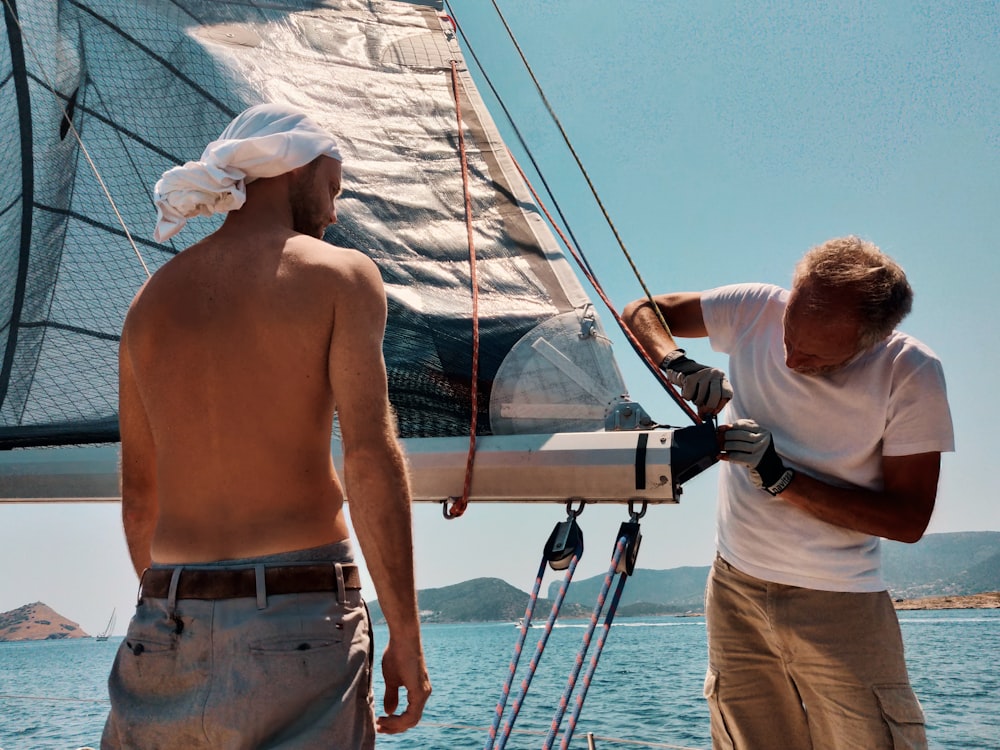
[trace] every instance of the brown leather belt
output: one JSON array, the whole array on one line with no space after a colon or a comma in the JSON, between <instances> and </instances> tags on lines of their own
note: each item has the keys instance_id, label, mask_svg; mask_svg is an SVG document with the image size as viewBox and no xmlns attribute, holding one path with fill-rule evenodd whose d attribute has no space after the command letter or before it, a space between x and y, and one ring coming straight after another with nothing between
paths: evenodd
<instances>
[{"instance_id":1,"label":"brown leather belt","mask_svg":"<svg viewBox=\"0 0 1000 750\"><path fill-rule=\"evenodd\" d=\"M255 568L227 569L212 569L182 566L177 583L176 599L200 599L207 600L252 597L258 596L256 573ZM264 572L266 595L323 592L337 592L338 586L336 570L333 563L300 565L266 566ZM168 598L170 585L175 568L149 568L143 574L140 589L140 597ZM361 581L358 566L353 564L341 564L345 590L361 590Z\"/></svg>"}]
</instances>

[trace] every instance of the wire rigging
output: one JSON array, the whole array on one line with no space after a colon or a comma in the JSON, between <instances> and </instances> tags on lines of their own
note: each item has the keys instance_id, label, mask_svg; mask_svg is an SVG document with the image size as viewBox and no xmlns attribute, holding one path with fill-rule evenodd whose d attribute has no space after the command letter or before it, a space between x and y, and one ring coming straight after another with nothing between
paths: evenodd
<instances>
[{"instance_id":1,"label":"wire rigging","mask_svg":"<svg viewBox=\"0 0 1000 750\"><path fill-rule=\"evenodd\" d=\"M480 73L489 87L522 148L525 152L549 199L573 243L578 249L581 247L560 205L532 151L505 102L493 82L491 77L479 59L472 44L453 14L448 18L463 40ZM582 250L578 250L582 264L588 272L593 273L588 261ZM446 0L446 4L451 12L450 4Z\"/></svg>"},{"instance_id":2,"label":"wire rigging","mask_svg":"<svg viewBox=\"0 0 1000 750\"><path fill-rule=\"evenodd\" d=\"M606 294L545 177L530 147L523 136L505 102L478 57L468 37L452 13L449 19L463 40L480 73L492 92L540 180L561 222L555 221L515 158L508 149L511 158L539 207L612 315L630 344L647 368L682 411L697 425L703 421L680 396L628 327ZM602 213L660 323L665 330L669 328L613 222L587 171L543 90L513 32L497 3L493 0L493 5L535 86L537 91L573 157ZM450 4L446 1L447 9L452 12Z\"/></svg>"},{"instance_id":3,"label":"wire rigging","mask_svg":"<svg viewBox=\"0 0 1000 750\"><path fill-rule=\"evenodd\" d=\"M625 245L590 176L544 91L496 0L492 0L492 4L505 28L511 41L519 55L526 70L531 78L540 97L578 167L606 221L641 287L653 306L661 323L665 328L669 329L659 309L654 302L651 294Z\"/></svg>"}]
</instances>

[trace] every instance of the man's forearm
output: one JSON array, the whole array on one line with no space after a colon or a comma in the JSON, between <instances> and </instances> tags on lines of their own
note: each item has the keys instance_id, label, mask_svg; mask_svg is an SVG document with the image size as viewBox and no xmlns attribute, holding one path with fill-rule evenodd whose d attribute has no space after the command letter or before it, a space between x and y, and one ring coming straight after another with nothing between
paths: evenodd
<instances>
[{"instance_id":1,"label":"man's forearm","mask_svg":"<svg viewBox=\"0 0 1000 750\"><path fill-rule=\"evenodd\" d=\"M412 518L410 493L404 460L398 447L391 446L377 453L366 451L362 453L345 455L345 481L352 524L377 594L380 607L393 635L420 637L413 559Z\"/></svg>"},{"instance_id":2,"label":"man's forearm","mask_svg":"<svg viewBox=\"0 0 1000 750\"><path fill-rule=\"evenodd\" d=\"M933 501L929 503L913 496L851 488L835 487L797 471L794 480L780 493L779 498L830 524L872 535L909 543L918 541L925 531L933 509Z\"/></svg>"},{"instance_id":3,"label":"man's forearm","mask_svg":"<svg viewBox=\"0 0 1000 750\"><path fill-rule=\"evenodd\" d=\"M647 300L637 300L628 305L623 314L624 319L628 327L647 353L657 364L670 352L680 348L669 329L665 329L657 314L652 303Z\"/></svg>"}]
</instances>

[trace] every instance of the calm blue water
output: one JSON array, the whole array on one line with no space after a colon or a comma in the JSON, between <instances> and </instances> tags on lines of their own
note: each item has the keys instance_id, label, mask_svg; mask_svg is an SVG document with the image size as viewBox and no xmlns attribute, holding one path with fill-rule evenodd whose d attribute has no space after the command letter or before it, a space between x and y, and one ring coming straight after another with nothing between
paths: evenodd
<instances>
[{"instance_id":1,"label":"calm blue water","mask_svg":"<svg viewBox=\"0 0 1000 750\"><path fill-rule=\"evenodd\" d=\"M641 618L620 620L611 632L571 746L586 749L586 732L594 732L599 750L678 747L709 748L707 713L701 693L705 664L705 631L703 618ZM912 681L927 714L931 747L952 750L1000 750L1000 671L995 667L1000 650L1000 610L956 610L952 611L900 613ZM92 640L0 644L0 747L4 750L72 750L86 744L97 746L107 708L105 681L120 638L101 643ZM447 750L482 747L519 630L511 624L430 625L424 628L425 647L435 691L425 713L425 722L402 736L379 738L378 748L401 750ZM573 622L554 629L508 748L540 748L584 631L584 624ZM521 659L524 666L531 657L540 630L532 630ZM386 644L386 629L376 628L379 650ZM381 702L381 685L376 681L376 701ZM611 737L631 740L628 744L611 741Z\"/></svg>"}]
</instances>

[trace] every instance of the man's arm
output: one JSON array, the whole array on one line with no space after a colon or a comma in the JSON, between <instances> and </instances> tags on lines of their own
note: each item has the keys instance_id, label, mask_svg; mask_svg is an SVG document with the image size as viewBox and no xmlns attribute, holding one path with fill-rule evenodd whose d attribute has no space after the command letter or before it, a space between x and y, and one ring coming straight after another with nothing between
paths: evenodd
<instances>
[{"instance_id":1,"label":"man's arm","mask_svg":"<svg viewBox=\"0 0 1000 750\"><path fill-rule=\"evenodd\" d=\"M883 456L884 489L879 491L835 487L798 472L785 490L780 493L780 498L831 524L906 543L914 543L921 538L928 525L935 505L940 465L940 453L933 452L903 456Z\"/></svg>"},{"instance_id":2,"label":"man's arm","mask_svg":"<svg viewBox=\"0 0 1000 750\"><path fill-rule=\"evenodd\" d=\"M681 396L695 404L702 418L717 414L733 396L733 391L723 371L716 368L711 368L689 359L674 339L674 335L690 338L706 337L708 333L703 316L700 293L685 292L654 297L655 306L647 299L636 300L628 304L623 313L623 319L647 353L664 371L669 381L681 389ZM664 320L657 314L657 307Z\"/></svg>"},{"instance_id":3,"label":"man's arm","mask_svg":"<svg viewBox=\"0 0 1000 750\"><path fill-rule=\"evenodd\" d=\"M910 455L882 457L883 487L880 491L834 486L787 467L784 462L769 430L750 419L742 419L719 428L723 460L746 465L752 482L761 490L792 504L820 519L834 525L911 544L921 538L929 522L935 505L940 465L940 452L930 452Z\"/></svg>"},{"instance_id":4,"label":"man's arm","mask_svg":"<svg viewBox=\"0 0 1000 750\"><path fill-rule=\"evenodd\" d=\"M680 348L673 335L685 338L702 338L708 335L701 308L701 294L697 292L683 292L656 296L654 300L669 328L664 328L651 302L647 298L638 299L625 306L622 316L627 325L654 361L660 363L666 355Z\"/></svg>"},{"instance_id":5,"label":"man's arm","mask_svg":"<svg viewBox=\"0 0 1000 750\"><path fill-rule=\"evenodd\" d=\"M119 416L121 447L121 486L123 527L130 556L137 575L141 578L142 572L151 565L151 544L158 517L158 500L156 492L155 449L147 416L138 391L128 349L127 320L119 346Z\"/></svg>"},{"instance_id":6,"label":"man's arm","mask_svg":"<svg viewBox=\"0 0 1000 750\"><path fill-rule=\"evenodd\" d=\"M349 278L337 297L329 361L329 370L343 442L344 476L351 520L390 632L389 643L382 657L382 667L386 688L384 705L387 716L378 718L379 732L400 733L418 723L431 690L422 650L414 576L410 490L405 463L396 436L396 428L389 401L382 343L386 318L386 302L380 274L373 263L359 254L342 270ZM393 715L399 704L399 687L407 689L407 706L403 714Z\"/></svg>"}]
</instances>

